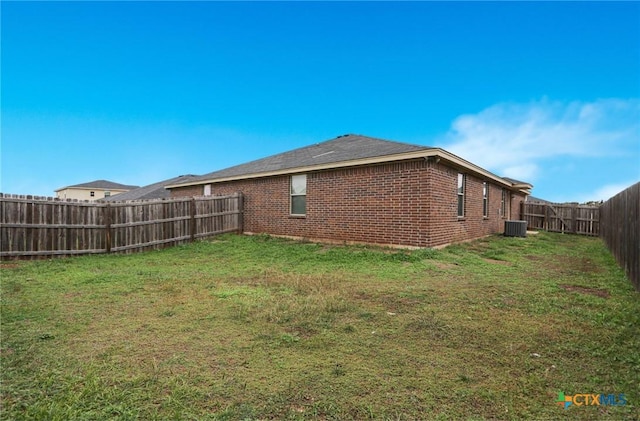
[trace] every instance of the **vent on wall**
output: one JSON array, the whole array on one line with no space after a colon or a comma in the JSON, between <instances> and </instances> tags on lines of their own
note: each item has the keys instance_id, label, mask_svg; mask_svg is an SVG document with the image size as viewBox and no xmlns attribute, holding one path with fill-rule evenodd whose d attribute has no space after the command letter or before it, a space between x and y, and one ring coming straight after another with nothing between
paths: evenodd
<instances>
[{"instance_id":1,"label":"vent on wall","mask_svg":"<svg viewBox=\"0 0 640 421\"><path fill-rule=\"evenodd\" d=\"M526 237L527 227L527 221L513 220L509 220L505 222L504 236L515 237Z\"/></svg>"}]
</instances>

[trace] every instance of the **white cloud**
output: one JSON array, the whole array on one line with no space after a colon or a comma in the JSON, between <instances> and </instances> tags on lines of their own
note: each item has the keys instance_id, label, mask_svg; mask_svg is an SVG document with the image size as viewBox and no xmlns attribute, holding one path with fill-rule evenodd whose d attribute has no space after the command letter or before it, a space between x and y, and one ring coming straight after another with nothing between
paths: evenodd
<instances>
[{"instance_id":1,"label":"white cloud","mask_svg":"<svg viewBox=\"0 0 640 421\"><path fill-rule=\"evenodd\" d=\"M563 102L544 99L524 104L510 103L496 104L476 114L459 116L452 124L450 131L441 142L451 152L499 174L532 182L540 172L545 159L561 156L574 157L620 156L640 144L640 99L605 99L592 102Z\"/></svg>"},{"instance_id":2,"label":"white cloud","mask_svg":"<svg viewBox=\"0 0 640 421\"><path fill-rule=\"evenodd\" d=\"M523 180L531 180L535 178L538 172L538 167L534 164L526 164L522 165L517 165L506 167L501 171L500 175L506 177Z\"/></svg>"},{"instance_id":3,"label":"white cloud","mask_svg":"<svg viewBox=\"0 0 640 421\"><path fill-rule=\"evenodd\" d=\"M637 182L638 181L631 181L624 183L608 184L599 188L592 192L586 194L578 200L579 202L600 201L605 201L625 190Z\"/></svg>"}]
</instances>

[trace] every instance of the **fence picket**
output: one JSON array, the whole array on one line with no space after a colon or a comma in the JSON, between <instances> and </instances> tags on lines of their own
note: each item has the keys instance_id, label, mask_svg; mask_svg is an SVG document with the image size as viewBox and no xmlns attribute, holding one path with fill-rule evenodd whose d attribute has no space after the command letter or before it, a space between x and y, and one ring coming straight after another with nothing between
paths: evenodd
<instances>
[{"instance_id":1,"label":"fence picket","mask_svg":"<svg viewBox=\"0 0 640 421\"><path fill-rule=\"evenodd\" d=\"M526 220L529 229L537 229L554 232L571 233L594 236L598 236L600 231L600 211L598 207L582 205L568 204L550 204L524 203L522 215L524 220Z\"/></svg>"},{"instance_id":2,"label":"fence picket","mask_svg":"<svg viewBox=\"0 0 640 421\"><path fill-rule=\"evenodd\" d=\"M601 206L602 229L600 235L603 240L636 289L640 292L640 181L610 199Z\"/></svg>"},{"instance_id":3,"label":"fence picket","mask_svg":"<svg viewBox=\"0 0 640 421\"><path fill-rule=\"evenodd\" d=\"M226 232L238 232L241 228L238 224L242 210L242 195L201 197L128 202L92 202L70 201L40 197L10 195L0 193L0 258L30 258L115 252L128 253L166 247Z\"/></svg>"}]
</instances>

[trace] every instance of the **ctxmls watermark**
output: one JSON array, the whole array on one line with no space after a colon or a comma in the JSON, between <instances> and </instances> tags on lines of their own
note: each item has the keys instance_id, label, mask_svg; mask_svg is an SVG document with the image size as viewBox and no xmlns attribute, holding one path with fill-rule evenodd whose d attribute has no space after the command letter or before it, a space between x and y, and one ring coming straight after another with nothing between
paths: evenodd
<instances>
[{"instance_id":1,"label":"ctxmls watermark","mask_svg":"<svg viewBox=\"0 0 640 421\"><path fill-rule=\"evenodd\" d=\"M556 404L563 406L566 410L570 405L581 406L623 406L628 403L624 394L583 394L565 395L564 392L559 392Z\"/></svg>"}]
</instances>

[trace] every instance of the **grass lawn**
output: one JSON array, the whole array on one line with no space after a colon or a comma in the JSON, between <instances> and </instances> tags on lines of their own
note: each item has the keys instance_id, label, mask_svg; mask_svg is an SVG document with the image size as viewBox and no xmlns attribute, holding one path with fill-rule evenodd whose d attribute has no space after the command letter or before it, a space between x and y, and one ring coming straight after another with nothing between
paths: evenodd
<instances>
[{"instance_id":1,"label":"grass lawn","mask_svg":"<svg viewBox=\"0 0 640 421\"><path fill-rule=\"evenodd\" d=\"M109 255L1 264L1 418L8 419L85 420L120 419L438 419L640 419L640 298L599 239L542 232L524 239L495 236L438 250L401 251L369 247L347 247L295 242L262 236L227 236L161 251L130 255ZM555 403L559 394L625 394L625 406L569 406L566 410Z\"/></svg>"}]
</instances>

